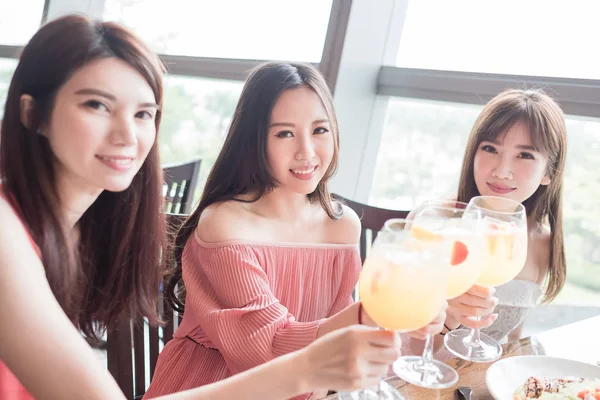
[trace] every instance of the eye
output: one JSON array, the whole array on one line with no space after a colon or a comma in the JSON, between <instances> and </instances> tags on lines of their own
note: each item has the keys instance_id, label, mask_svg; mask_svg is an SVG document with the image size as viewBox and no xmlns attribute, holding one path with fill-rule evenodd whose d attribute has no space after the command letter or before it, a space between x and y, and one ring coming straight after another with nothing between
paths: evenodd
<instances>
[{"instance_id":1,"label":"eye","mask_svg":"<svg viewBox=\"0 0 600 400\"><path fill-rule=\"evenodd\" d=\"M329 130L323 127L319 127L315 129L313 133L316 134L324 134L328 132L329 132Z\"/></svg>"},{"instance_id":2,"label":"eye","mask_svg":"<svg viewBox=\"0 0 600 400\"><path fill-rule=\"evenodd\" d=\"M281 131L276 134L276 137L281 138L288 138L293 137L293 136L292 132L288 131Z\"/></svg>"},{"instance_id":3,"label":"eye","mask_svg":"<svg viewBox=\"0 0 600 400\"><path fill-rule=\"evenodd\" d=\"M138 118L146 120L149 119L154 119L154 114L148 111L138 111L140 112L136 113L135 117Z\"/></svg>"},{"instance_id":4,"label":"eye","mask_svg":"<svg viewBox=\"0 0 600 400\"><path fill-rule=\"evenodd\" d=\"M95 110L108 111L108 107L104 104L99 101L95 100L89 100L84 103L84 105L87 107L91 108Z\"/></svg>"},{"instance_id":5,"label":"eye","mask_svg":"<svg viewBox=\"0 0 600 400\"><path fill-rule=\"evenodd\" d=\"M497 153L496 148L494 146L490 145L483 145L482 147L481 145L481 150L485 151L483 152L493 153Z\"/></svg>"},{"instance_id":6,"label":"eye","mask_svg":"<svg viewBox=\"0 0 600 400\"><path fill-rule=\"evenodd\" d=\"M519 154L519 158L526 159L534 160L535 158L532 153L527 152L523 152Z\"/></svg>"}]
</instances>

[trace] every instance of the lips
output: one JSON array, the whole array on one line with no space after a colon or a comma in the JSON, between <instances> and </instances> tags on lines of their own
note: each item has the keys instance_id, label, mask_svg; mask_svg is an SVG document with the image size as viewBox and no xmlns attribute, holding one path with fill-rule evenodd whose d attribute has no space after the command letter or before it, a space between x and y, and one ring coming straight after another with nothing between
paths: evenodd
<instances>
[{"instance_id":1,"label":"lips","mask_svg":"<svg viewBox=\"0 0 600 400\"><path fill-rule=\"evenodd\" d=\"M315 175L318 166L309 166L298 169L290 169L290 171L295 178L302 180L311 180Z\"/></svg>"},{"instance_id":2,"label":"lips","mask_svg":"<svg viewBox=\"0 0 600 400\"><path fill-rule=\"evenodd\" d=\"M96 158L100 160L102 163L111 168L118 171L127 171L132 167L134 163L135 157L123 156L112 156L96 155Z\"/></svg>"},{"instance_id":3,"label":"lips","mask_svg":"<svg viewBox=\"0 0 600 400\"><path fill-rule=\"evenodd\" d=\"M487 184L490 189L495 193L500 194L507 194L515 190L516 190L516 188L503 185L489 183L489 181Z\"/></svg>"},{"instance_id":4,"label":"lips","mask_svg":"<svg viewBox=\"0 0 600 400\"><path fill-rule=\"evenodd\" d=\"M134 157L130 157L114 156L116 157L108 156L104 156L98 155L97 157L103 161L106 161L118 164L126 164L131 163L134 159Z\"/></svg>"},{"instance_id":5,"label":"lips","mask_svg":"<svg viewBox=\"0 0 600 400\"><path fill-rule=\"evenodd\" d=\"M311 166L313 167L306 167L302 169L292 169L291 171L296 174L301 175L306 175L310 174L314 172L316 168L316 166Z\"/></svg>"}]
</instances>

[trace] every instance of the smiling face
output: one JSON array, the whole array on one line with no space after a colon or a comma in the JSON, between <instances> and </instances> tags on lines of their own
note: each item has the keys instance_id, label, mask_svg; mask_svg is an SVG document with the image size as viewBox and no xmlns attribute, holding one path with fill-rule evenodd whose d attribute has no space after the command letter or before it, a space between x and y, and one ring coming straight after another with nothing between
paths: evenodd
<instances>
[{"instance_id":1,"label":"smiling face","mask_svg":"<svg viewBox=\"0 0 600 400\"><path fill-rule=\"evenodd\" d=\"M72 186L88 190L124 191L128 187L144 162L155 141L156 133L155 119L157 111L156 99L147 81L134 69L123 61L115 58L103 58L92 62L77 70L73 76L58 90L49 123L41 127L41 131L47 138L56 160L57 172L63 181L67 181Z\"/></svg>"},{"instance_id":2,"label":"smiling face","mask_svg":"<svg viewBox=\"0 0 600 400\"><path fill-rule=\"evenodd\" d=\"M504 133L494 140L484 141L479 144L474 157L474 175L477 188L481 195L505 197L521 203L533 195L540 185L547 185L551 182L548 173L548 160L547 155L535 150L532 144L529 130L525 124L517 122Z\"/></svg>"},{"instance_id":3,"label":"smiling face","mask_svg":"<svg viewBox=\"0 0 600 400\"><path fill-rule=\"evenodd\" d=\"M319 97L312 89L305 87L300 87L284 91L274 105L271 115L268 132L267 147L267 157L272 176L279 183L278 187L305 195L313 193L330 165L334 154L334 139L331 126L326 110Z\"/></svg>"}]
</instances>

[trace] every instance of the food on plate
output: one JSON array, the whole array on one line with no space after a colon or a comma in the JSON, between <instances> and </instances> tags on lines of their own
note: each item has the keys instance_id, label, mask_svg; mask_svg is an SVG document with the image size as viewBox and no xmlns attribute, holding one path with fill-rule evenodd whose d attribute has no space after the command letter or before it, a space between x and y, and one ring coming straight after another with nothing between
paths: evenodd
<instances>
[{"instance_id":1,"label":"food on plate","mask_svg":"<svg viewBox=\"0 0 600 400\"><path fill-rule=\"evenodd\" d=\"M555 378L530 376L525 383L517 388L514 393L513 400L526 400L530 399L553 400L600 400L600 381L586 378L567 377Z\"/></svg>"}]
</instances>

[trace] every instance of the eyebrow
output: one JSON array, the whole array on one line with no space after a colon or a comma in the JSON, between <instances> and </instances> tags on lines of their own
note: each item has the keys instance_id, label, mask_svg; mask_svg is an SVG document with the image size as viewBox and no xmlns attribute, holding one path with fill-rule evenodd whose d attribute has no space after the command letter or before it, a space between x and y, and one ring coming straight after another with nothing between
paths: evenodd
<instances>
[{"instance_id":1,"label":"eyebrow","mask_svg":"<svg viewBox=\"0 0 600 400\"><path fill-rule=\"evenodd\" d=\"M269 125L269 128L276 127L295 127L296 125L292 123L282 122L276 122ZM330 121L327 119L320 119L313 121L313 125L316 124L324 123L328 123Z\"/></svg>"},{"instance_id":2,"label":"eyebrow","mask_svg":"<svg viewBox=\"0 0 600 400\"><path fill-rule=\"evenodd\" d=\"M530 145L516 145L515 147L522 150L525 150L537 152L538 150L534 147ZM497 145L501 145L499 141L495 139L491 139L487 140L484 140L484 142L489 142Z\"/></svg>"},{"instance_id":3,"label":"eyebrow","mask_svg":"<svg viewBox=\"0 0 600 400\"><path fill-rule=\"evenodd\" d=\"M78 90L75 94L78 95L96 95L107 99L113 101L117 100L115 96L107 92L98 89L88 88ZM146 102L138 104L141 107L148 107L159 108L159 105L154 102Z\"/></svg>"}]
</instances>

